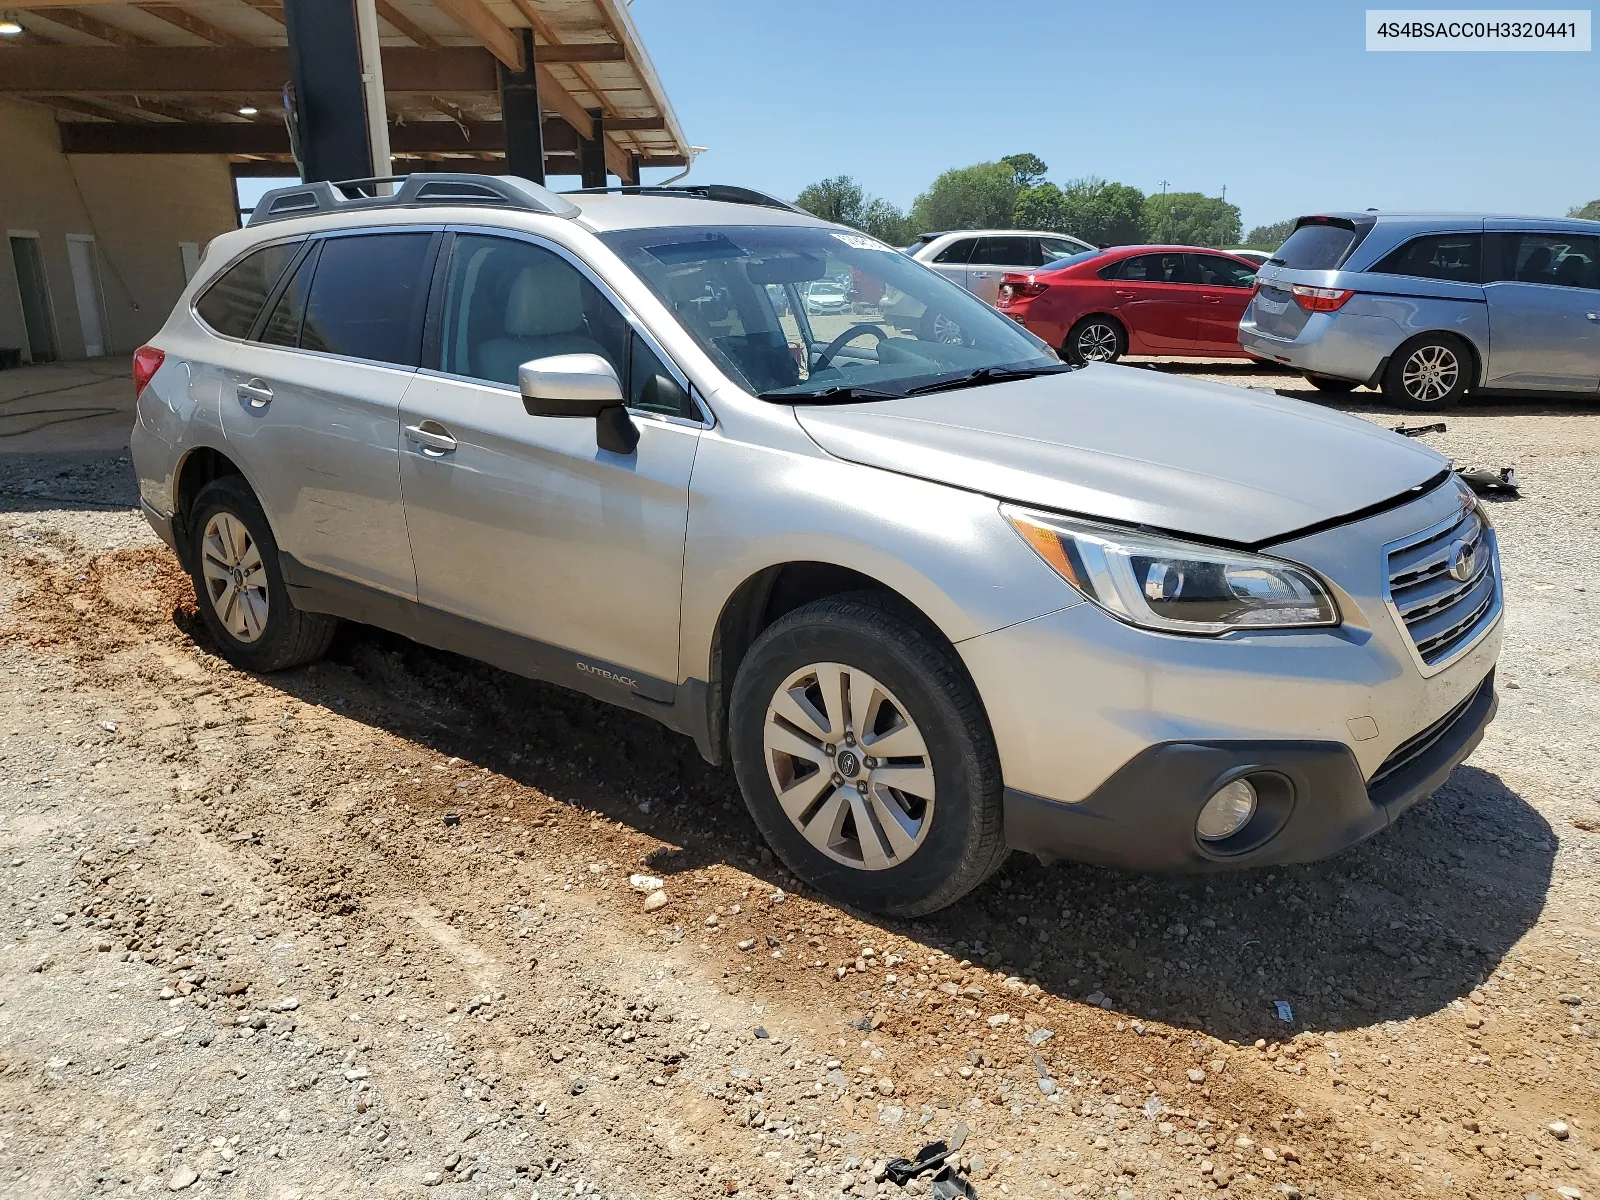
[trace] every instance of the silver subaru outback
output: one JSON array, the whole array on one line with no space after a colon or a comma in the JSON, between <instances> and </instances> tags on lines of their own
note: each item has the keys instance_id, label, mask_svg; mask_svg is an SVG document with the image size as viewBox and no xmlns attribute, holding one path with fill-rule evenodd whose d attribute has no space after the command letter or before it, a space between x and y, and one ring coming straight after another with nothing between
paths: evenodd
<instances>
[{"instance_id":1,"label":"silver subaru outback","mask_svg":"<svg viewBox=\"0 0 1600 1200\"><path fill-rule=\"evenodd\" d=\"M245 670L278 671L321 655L339 618L368 623L649 714L733 769L757 826L796 876L853 906L906 916L940 909L983 882L1010 850L1138 868L1191 870L1313 861L1361 841L1435 789L1478 742L1492 712L1503 595L1494 533L1484 512L1435 452L1364 422L1257 391L1171 380L1140 368L1064 366L1047 346L964 290L882 243L744 189L710 186L559 195L517 178L413 175L388 198L319 183L268 194L245 230L218 237L161 333L137 355L138 416L132 444L145 514L192 575L206 625L224 657ZM909 296L962 332L955 340L906 335L877 308L885 294ZM824 313L805 302L815 280L848 281L850 304Z\"/></svg>"}]
</instances>

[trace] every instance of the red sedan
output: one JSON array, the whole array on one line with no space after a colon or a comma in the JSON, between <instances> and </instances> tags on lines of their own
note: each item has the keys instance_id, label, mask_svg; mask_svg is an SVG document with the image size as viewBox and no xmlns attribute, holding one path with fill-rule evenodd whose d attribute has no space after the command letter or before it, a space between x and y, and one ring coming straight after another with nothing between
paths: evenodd
<instances>
[{"instance_id":1,"label":"red sedan","mask_svg":"<svg viewBox=\"0 0 1600 1200\"><path fill-rule=\"evenodd\" d=\"M1113 362L1127 354L1162 356L1248 358L1237 339L1238 325L1254 291L1256 265L1248 260L1215 250L1181 246L1132 246L1080 253L1039 270L1006 274L999 290L997 308L1058 349L1063 359L1071 363Z\"/></svg>"}]
</instances>

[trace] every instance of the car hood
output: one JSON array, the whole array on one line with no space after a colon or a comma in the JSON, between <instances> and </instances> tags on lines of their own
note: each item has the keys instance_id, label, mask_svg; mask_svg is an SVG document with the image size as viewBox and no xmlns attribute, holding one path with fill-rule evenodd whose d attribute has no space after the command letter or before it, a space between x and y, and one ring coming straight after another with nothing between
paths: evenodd
<instances>
[{"instance_id":1,"label":"car hood","mask_svg":"<svg viewBox=\"0 0 1600 1200\"><path fill-rule=\"evenodd\" d=\"M1425 446L1362 420L1262 390L1171 378L1149 369L1095 365L1076 371L881 402L795 408L799 422L824 451L840 458L1056 511L1161 529L1244 545L1257 545L1383 503L1423 484L1448 466L1448 460Z\"/></svg>"}]
</instances>

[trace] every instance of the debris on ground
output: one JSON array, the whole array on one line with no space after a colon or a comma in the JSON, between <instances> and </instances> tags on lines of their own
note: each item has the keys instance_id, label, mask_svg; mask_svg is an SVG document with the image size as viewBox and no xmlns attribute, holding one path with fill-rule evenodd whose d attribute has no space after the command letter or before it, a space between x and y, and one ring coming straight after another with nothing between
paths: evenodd
<instances>
[{"instance_id":1,"label":"debris on ground","mask_svg":"<svg viewBox=\"0 0 1600 1200\"><path fill-rule=\"evenodd\" d=\"M1508 465L1496 468L1469 468L1458 470L1458 476L1478 495L1519 497L1520 491L1515 469Z\"/></svg>"}]
</instances>

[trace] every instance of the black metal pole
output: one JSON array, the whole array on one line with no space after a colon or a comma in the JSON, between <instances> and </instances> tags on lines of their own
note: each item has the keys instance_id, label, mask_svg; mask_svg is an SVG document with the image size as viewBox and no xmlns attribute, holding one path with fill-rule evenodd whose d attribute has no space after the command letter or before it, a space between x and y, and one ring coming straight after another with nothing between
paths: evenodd
<instances>
[{"instance_id":1,"label":"black metal pole","mask_svg":"<svg viewBox=\"0 0 1600 1200\"><path fill-rule=\"evenodd\" d=\"M583 188L603 188L607 186L607 170L604 151L603 115L601 109L588 109L592 127L592 137L586 138L580 137L579 156Z\"/></svg>"},{"instance_id":2,"label":"black metal pole","mask_svg":"<svg viewBox=\"0 0 1600 1200\"><path fill-rule=\"evenodd\" d=\"M521 35L523 69L516 71L500 65L500 93L508 174L523 177L540 184L545 183L542 117L536 76L533 32L529 27L514 31Z\"/></svg>"},{"instance_id":3,"label":"black metal pole","mask_svg":"<svg viewBox=\"0 0 1600 1200\"><path fill-rule=\"evenodd\" d=\"M284 18L288 40L288 56L295 97L298 143L306 182L371 177L373 170L367 127L357 23L353 0L284 0Z\"/></svg>"}]
</instances>

